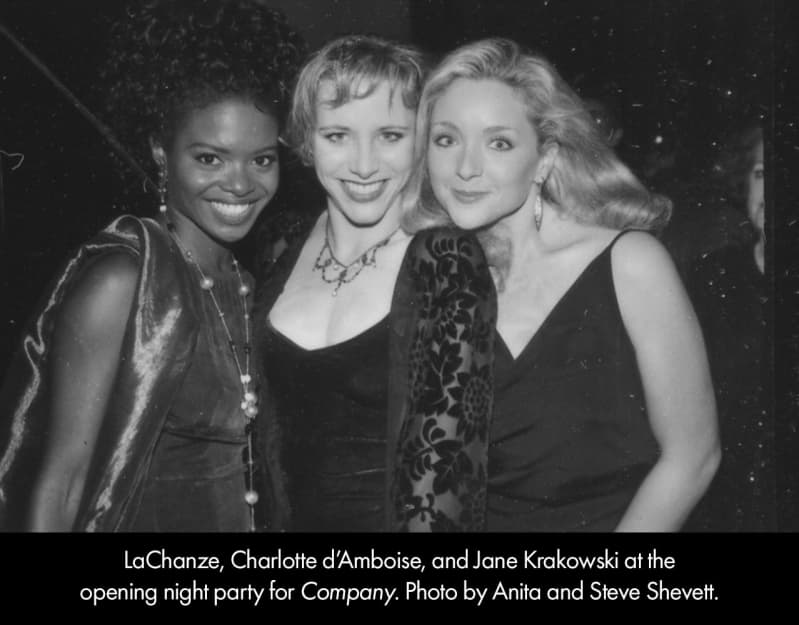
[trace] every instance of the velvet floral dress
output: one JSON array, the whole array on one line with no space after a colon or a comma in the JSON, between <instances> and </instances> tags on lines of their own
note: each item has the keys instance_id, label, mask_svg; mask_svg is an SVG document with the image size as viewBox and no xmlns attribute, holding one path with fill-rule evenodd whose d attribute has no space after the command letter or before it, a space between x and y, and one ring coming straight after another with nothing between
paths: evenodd
<instances>
[{"instance_id":1,"label":"velvet floral dress","mask_svg":"<svg viewBox=\"0 0 799 625\"><path fill-rule=\"evenodd\" d=\"M454 530L477 531L484 527L488 433L491 419L493 386L492 377L493 329L496 316L496 299L493 284L481 247L473 236L453 229L437 229L418 233L409 245L399 273L387 322L387 336L378 334L379 329L367 330L371 337L357 337L365 348L386 353L376 354L372 397L380 401L371 413L354 404L343 403L365 418L352 420L352 431L339 431L340 439L363 440L362 428L371 427L372 439L378 431L383 458L369 464L368 471L379 472L380 482L369 481L363 498L382 503L373 523L362 531ZM317 479L324 484L339 466L348 465L336 475L363 473L349 465L351 458L346 446L320 445L299 457L303 437L322 423L332 428L340 419L327 398L287 387L288 376L274 375L286 362L268 362L281 356L269 350L275 331L268 322L268 315L289 277L305 241L303 235L259 279L255 321L265 353L265 407L280 433L279 443L271 449L281 470L273 490L283 497L284 529L338 530L327 514L297 504L304 494L297 490L299 482L310 483L308 463L321 467ZM341 507L359 498L352 482ZM328 389L334 399L348 392L340 383ZM322 489L320 505L329 494ZM339 495L342 479L336 480ZM313 514L315 525L307 520Z\"/></svg>"}]
</instances>

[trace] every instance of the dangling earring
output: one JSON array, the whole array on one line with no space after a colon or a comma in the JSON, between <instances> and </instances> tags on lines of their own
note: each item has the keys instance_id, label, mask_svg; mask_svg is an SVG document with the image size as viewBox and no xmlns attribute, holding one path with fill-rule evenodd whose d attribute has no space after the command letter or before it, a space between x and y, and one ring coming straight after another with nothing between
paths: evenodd
<instances>
[{"instance_id":1,"label":"dangling earring","mask_svg":"<svg viewBox=\"0 0 799 625\"><path fill-rule=\"evenodd\" d=\"M537 231L540 231L543 217L543 204L541 194L543 183L543 181L536 181L537 186L538 184L539 190L536 199L534 203L534 220L535 226Z\"/></svg>"},{"instance_id":2,"label":"dangling earring","mask_svg":"<svg viewBox=\"0 0 799 625\"><path fill-rule=\"evenodd\" d=\"M167 211L166 198L166 191L167 175L165 167L161 167L159 170L159 181L158 185L159 205L159 212L164 215Z\"/></svg>"}]
</instances>

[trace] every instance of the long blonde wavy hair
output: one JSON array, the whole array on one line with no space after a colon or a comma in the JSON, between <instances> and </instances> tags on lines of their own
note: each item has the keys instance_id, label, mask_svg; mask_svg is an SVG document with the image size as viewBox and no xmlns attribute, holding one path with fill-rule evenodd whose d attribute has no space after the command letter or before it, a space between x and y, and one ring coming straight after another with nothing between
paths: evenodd
<instances>
[{"instance_id":1,"label":"long blonde wavy hair","mask_svg":"<svg viewBox=\"0 0 799 625\"><path fill-rule=\"evenodd\" d=\"M542 197L562 213L582 223L596 224L615 229L627 228L656 231L666 226L671 214L671 201L648 191L605 141L582 100L565 82L547 60L522 50L518 44L508 39L490 38L465 45L448 54L431 73L422 91L417 117L416 162L411 189L417 200L414 209L406 213L404 227L410 232L448 222L446 213L435 197L430 186L426 155L429 141L431 113L438 99L455 79L494 80L507 85L517 92L526 104L528 118L536 133L542 153L548 145L557 144L558 150L551 172L541 187Z\"/></svg>"}]
</instances>

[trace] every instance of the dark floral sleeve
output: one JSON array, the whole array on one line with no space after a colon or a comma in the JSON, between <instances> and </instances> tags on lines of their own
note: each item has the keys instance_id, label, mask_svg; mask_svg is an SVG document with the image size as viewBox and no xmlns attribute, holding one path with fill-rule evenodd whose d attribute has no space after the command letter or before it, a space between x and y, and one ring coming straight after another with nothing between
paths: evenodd
<instances>
[{"instance_id":1,"label":"dark floral sleeve","mask_svg":"<svg viewBox=\"0 0 799 625\"><path fill-rule=\"evenodd\" d=\"M496 314L496 298L490 274L480 245L472 235L451 230L440 230L417 235L409 252L415 295L416 321L409 360L408 409L398 439L394 501L400 531L480 531L484 527L488 435L493 403L493 330Z\"/></svg>"}]
</instances>

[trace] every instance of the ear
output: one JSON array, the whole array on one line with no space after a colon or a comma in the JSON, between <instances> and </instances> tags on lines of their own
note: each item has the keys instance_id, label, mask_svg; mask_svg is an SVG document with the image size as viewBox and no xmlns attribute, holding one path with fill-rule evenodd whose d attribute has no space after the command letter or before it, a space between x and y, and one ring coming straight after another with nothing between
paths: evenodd
<instances>
[{"instance_id":1,"label":"ear","mask_svg":"<svg viewBox=\"0 0 799 625\"><path fill-rule=\"evenodd\" d=\"M153 137L149 137L149 142L152 156L159 169L164 170L167 165L167 160L166 153L160 142Z\"/></svg>"},{"instance_id":2,"label":"ear","mask_svg":"<svg viewBox=\"0 0 799 625\"><path fill-rule=\"evenodd\" d=\"M559 144L552 142L543 146L542 151L543 152L536 167L536 171L535 180L543 183L548 178L555 163L559 149Z\"/></svg>"}]
</instances>

